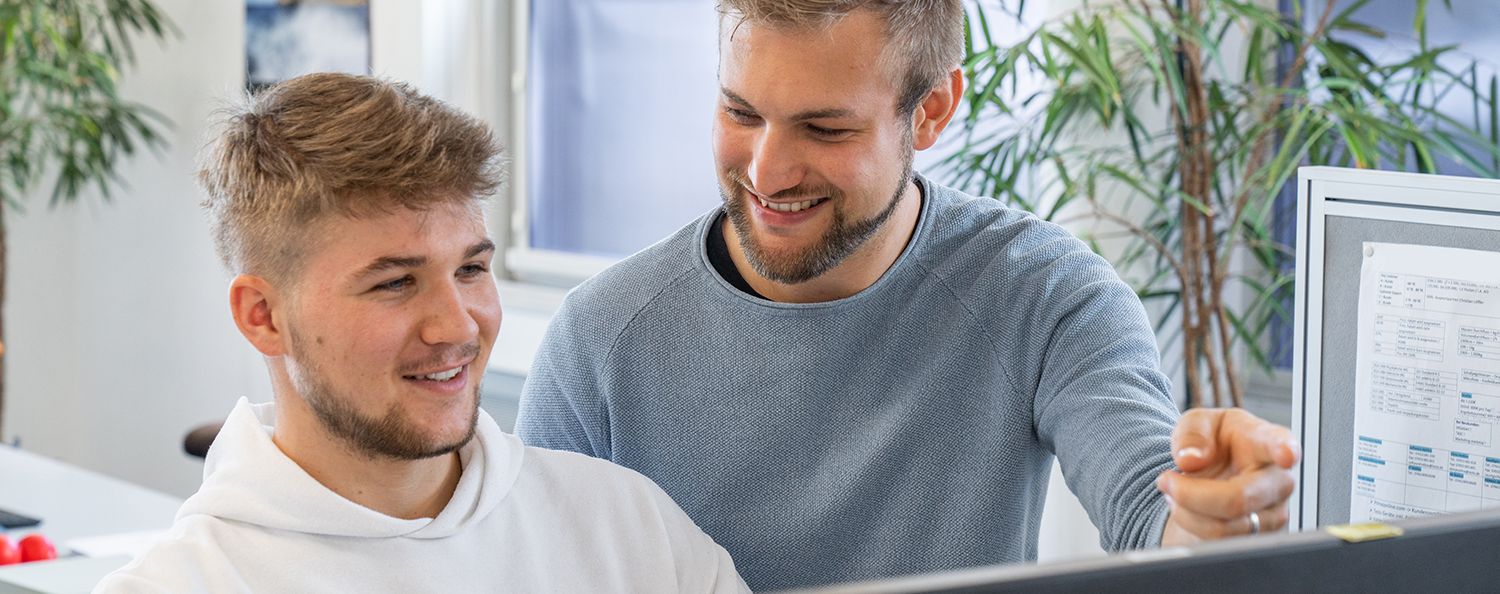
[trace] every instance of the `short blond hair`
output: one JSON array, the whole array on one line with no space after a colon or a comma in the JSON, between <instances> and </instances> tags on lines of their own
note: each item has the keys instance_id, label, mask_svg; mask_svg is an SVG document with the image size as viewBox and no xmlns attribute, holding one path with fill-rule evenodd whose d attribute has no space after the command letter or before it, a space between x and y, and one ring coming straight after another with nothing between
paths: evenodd
<instances>
[{"instance_id":1,"label":"short blond hair","mask_svg":"<svg viewBox=\"0 0 1500 594\"><path fill-rule=\"evenodd\" d=\"M503 183L502 151L487 127L478 120L402 84L365 76L321 72L288 80L220 111L200 160L199 181L208 194L202 205L208 210L216 251L231 273L260 276L276 283L292 283L300 273L302 260L313 244L317 224L333 216L357 218L405 208L419 211L446 204L477 206Z\"/></svg>"},{"instance_id":2,"label":"short blond hair","mask_svg":"<svg viewBox=\"0 0 1500 594\"><path fill-rule=\"evenodd\" d=\"M948 78L949 73L963 62L966 54L964 38L965 14L961 0L719 0L718 9L722 18L737 19L723 30L733 31L733 24L748 22L811 29L828 27L842 17L857 10L870 10L886 24L887 54L881 58L905 62L898 88L897 114L903 116L911 114L931 91Z\"/></svg>"}]
</instances>

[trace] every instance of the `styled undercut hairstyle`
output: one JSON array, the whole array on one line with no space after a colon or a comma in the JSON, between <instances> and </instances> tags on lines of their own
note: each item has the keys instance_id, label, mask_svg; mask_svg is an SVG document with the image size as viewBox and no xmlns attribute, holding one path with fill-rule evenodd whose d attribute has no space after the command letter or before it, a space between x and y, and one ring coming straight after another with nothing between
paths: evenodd
<instances>
[{"instance_id":1,"label":"styled undercut hairstyle","mask_svg":"<svg viewBox=\"0 0 1500 594\"><path fill-rule=\"evenodd\" d=\"M962 0L719 0L718 9L722 19L730 19L722 30L732 32L737 24L745 22L815 30L830 26L846 15L858 10L870 10L886 24L887 55L881 57L901 69L900 93L896 113L902 117L913 113L930 91L945 80L953 68L959 66L965 58L964 26L965 16Z\"/></svg>"},{"instance_id":2,"label":"styled undercut hairstyle","mask_svg":"<svg viewBox=\"0 0 1500 594\"><path fill-rule=\"evenodd\" d=\"M485 124L404 84L364 76L320 72L286 81L219 111L200 159L199 180L208 195L202 204L208 212L216 250L231 274L253 274L280 285L293 284L300 274L303 257L316 245L320 224L336 216L359 218L393 212L400 208L422 211L441 205L462 205L477 209L503 182L503 162L499 145Z\"/></svg>"}]
</instances>

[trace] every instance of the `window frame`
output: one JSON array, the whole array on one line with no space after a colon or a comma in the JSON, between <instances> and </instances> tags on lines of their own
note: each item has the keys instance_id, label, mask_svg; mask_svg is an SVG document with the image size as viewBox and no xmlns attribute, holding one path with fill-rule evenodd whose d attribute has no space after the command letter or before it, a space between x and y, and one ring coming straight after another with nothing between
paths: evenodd
<instances>
[{"instance_id":1,"label":"window frame","mask_svg":"<svg viewBox=\"0 0 1500 594\"><path fill-rule=\"evenodd\" d=\"M499 217L505 226L504 234L507 239L499 265L507 278L523 283L566 288L571 288L618 261L617 259L532 248L530 240L529 149L529 80L531 0L511 0L510 72L508 145L511 157L509 182L506 187L505 208Z\"/></svg>"}]
</instances>

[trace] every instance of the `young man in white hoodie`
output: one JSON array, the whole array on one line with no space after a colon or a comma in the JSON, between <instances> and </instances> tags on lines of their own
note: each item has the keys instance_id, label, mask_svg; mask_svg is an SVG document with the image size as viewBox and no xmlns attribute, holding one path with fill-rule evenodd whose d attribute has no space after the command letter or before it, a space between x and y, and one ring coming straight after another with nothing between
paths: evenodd
<instances>
[{"instance_id":1,"label":"young man in white hoodie","mask_svg":"<svg viewBox=\"0 0 1500 594\"><path fill-rule=\"evenodd\" d=\"M273 382L274 404L237 403L207 457L203 487L182 506L170 534L141 557L104 580L95 592L740 592L747 591L727 553L704 534L653 482L632 471L583 455L527 448L478 408L478 386L502 316L490 265L495 247L487 237L480 202L501 180L499 150L483 124L399 84L350 75L318 74L283 83L229 112L210 142L201 172L218 252L234 275L229 297L233 318L244 336L264 355Z\"/></svg>"}]
</instances>

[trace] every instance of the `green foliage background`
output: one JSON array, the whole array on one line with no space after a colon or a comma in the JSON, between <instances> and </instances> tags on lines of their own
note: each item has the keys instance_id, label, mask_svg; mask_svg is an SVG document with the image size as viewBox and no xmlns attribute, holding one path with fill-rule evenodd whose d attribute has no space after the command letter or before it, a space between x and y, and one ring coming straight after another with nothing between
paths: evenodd
<instances>
[{"instance_id":1,"label":"green foliage background","mask_svg":"<svg viewBox=\"0 0 1500 594\"><path fill-rule=\"evenodd\" d=\"M122 68L134 62L133 38L144 35L161 39L177 32L165 15L147 0L0 0L0 305L5 296L6 256L5 216L11 212L24 212L25 199L39 188L50 185L50 207L76 200L86 188L93 187L107 200L120 180L115 170L122 161L143 147L164 147L163 129L170 124L164 117L143 106L122 99L117 88ZM0 373L0 403L3 403L3 373ZM3 340L3 317L0 317L0 340Z\"/></svg>"},{"instance_id":2,"label":"green foliage background","mask_svg":"<svg viewBox=\"0 0 1500 594\"><path fill-rule=\"evenodd\" d=\"M1235 367L1236 352L1248 352L1251 362L1270 371L1266 332L1273 315L1291 321L1282 299L1290 293L1293 274L1280 265L1292 250L1276 240L1272 207L1299 165L1321 165L1437 172L1442 157L1486 178L1500 173L1496 77L1482 78L1478 66L1455 47L1428 44L1428 1L1417 0L1412 30L1418 49L1396 62L1382 63L1349 41L1356 36L1383 38L1387 33L1359 22L1367 0L1328 5L1317 14L1289 16L1261 3L1232 0L1129 0L1085 3L1079 10L1035 28L1022 42L1005 47L989 36L991 19L1020 18L1024 0L1013 11L980 5L971 20L963 146L947 161L959 186L975 194L993 196L1051 221L1084 217L1093 223L1082 236L1103 253L1100 240L1113 234L1128 238L1125 247L1106 254L1145 301L1165 302L1159 333L1182 346L1190 405L1240 404L1243 373ZM1472 106L1472 120L1456 120L1437 107L1458 101ZM1233 288L1249 299L1229 298Z\"/></svg>"}]
</instances>

